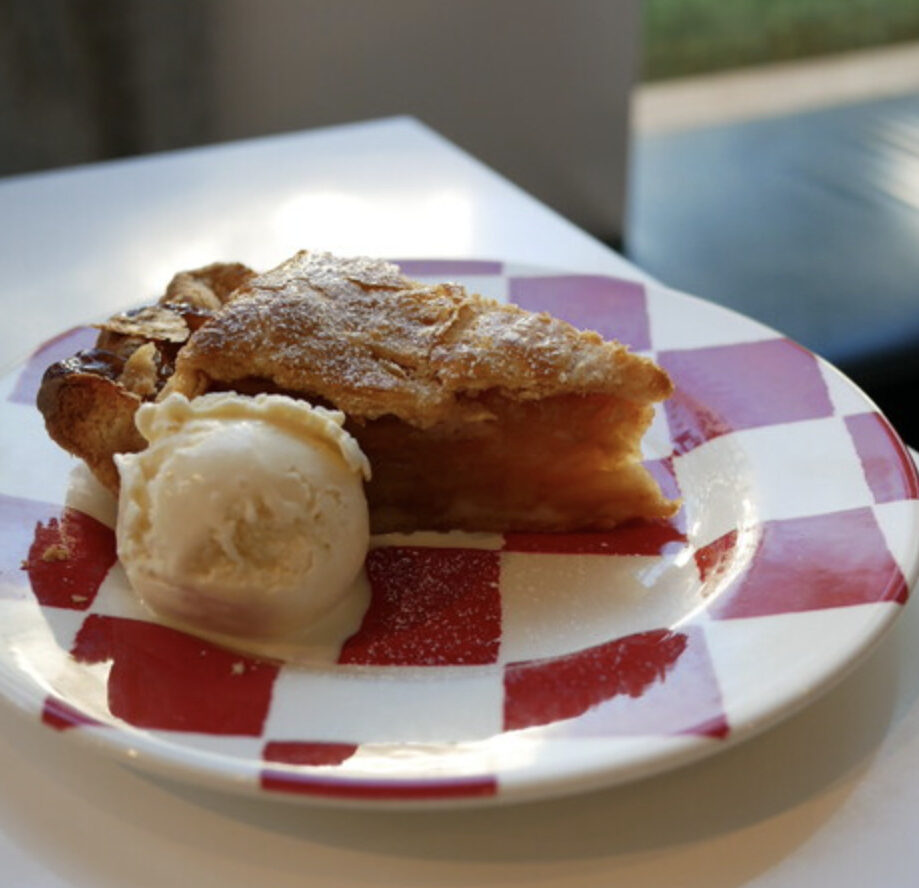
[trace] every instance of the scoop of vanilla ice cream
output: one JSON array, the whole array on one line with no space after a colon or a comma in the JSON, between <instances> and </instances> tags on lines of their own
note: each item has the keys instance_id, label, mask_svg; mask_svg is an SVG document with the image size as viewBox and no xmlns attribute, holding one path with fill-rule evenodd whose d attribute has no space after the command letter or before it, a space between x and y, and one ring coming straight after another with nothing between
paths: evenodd
<instances>
[{"instance_id":1,"label":"scoop of vanilla ice cream","mask_svg":"<svg viewBox=\"0 0 919 888\"><path fill-rule=\"evenodd\" d=\"M143 452L115 457L121 480L117 529L118 553L133 588L154 611L193 629L239 637L271 639L293 634L343 599L362 567L369 540L368 508L361 481L370 476L369 463L354 439L343 429L344 415L279 395L240 396L234 393L216 393L190 400L179 394L139 407L135 423L150 445Z\"/></svg>"}]
</instances>

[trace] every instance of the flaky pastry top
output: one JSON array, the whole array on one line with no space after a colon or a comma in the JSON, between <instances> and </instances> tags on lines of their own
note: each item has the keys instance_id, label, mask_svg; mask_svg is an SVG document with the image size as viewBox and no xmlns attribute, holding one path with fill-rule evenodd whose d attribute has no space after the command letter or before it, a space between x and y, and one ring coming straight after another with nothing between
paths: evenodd
<instances>
[{"instance_id":1,"label":"flaky pastry top","mask_svg":"<svg viewBox=\"0 0 919 888\"><path fill-rule=\"evenodd\" d=\"M405 277L394 264L366 258L350 259L302 251L272 270L247 280L218 311L193 334L179 352L175 372L163 395L177 391L190 397L245 381L268 381L277 389L328 402L358 421L390 414L423 429L442 421L488 419L488 411L475 397L486 391L525 401L565 394L607 394L643 404L662 400L672 393L671 379L655 363L591 332L585 332L544 313L534 313L475 295L455 284L425 285Z\"/></svg>"}]
</instances>

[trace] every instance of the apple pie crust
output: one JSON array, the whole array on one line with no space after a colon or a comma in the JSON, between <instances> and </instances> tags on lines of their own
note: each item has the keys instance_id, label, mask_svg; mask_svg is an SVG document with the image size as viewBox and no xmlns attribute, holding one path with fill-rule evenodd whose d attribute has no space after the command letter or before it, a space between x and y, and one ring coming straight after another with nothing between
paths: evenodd
<instances>
[{"instance_id":1,"label":"apple pie crust","mask_svg":"<svg viewBox=\"0 0 919 888\"><path fill-rule=\"evenodd\" d=\"M669 376L650 360L554 318L476 296L453 284L425 285L405 277L396 266L374 259L347 259L304 251L267 273L255 275L239 265L234 290L215 295L204 270L185 274L201 284L196 299L164 300L145 317L108 323L100 336L100 351L118 355L120 370L105 377L120 401L132 403L178 391L192 398L209 391L280 392L342 410L374 473L367 490L373 532L427 530L548 531L604 530L632 518L663 519L676 510L641 463L640 442L658 403L673 391ZM74 375L51 367L39 402L53 437L84 458L72 438L55 427L53 403L60 400L60 378ZM109 487L113 479L104 470L106 446L99 445L87 461ZM162 318L163 306L177 317Z\"/></svg>"}]
</instances>

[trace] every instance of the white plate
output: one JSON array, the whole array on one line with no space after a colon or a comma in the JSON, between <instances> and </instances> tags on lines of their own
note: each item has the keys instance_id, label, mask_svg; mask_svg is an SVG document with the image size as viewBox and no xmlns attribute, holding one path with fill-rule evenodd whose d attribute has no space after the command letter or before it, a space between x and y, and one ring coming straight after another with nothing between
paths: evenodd
<instances>
[{"instance_id":1,"label":"white plate","mask_svg":"<svg viewBox=\"0 0 919 888\"><path fill-rule=\"evenodd\" d=\"M611 278L510 267L496 262L404 262L410 275L461 280L482 293L551 312L655 355L674 377L679 391L659 414L645 441L648 464L685 506L674 522L590 535L431 536L377 540L363 578L369 609L330 625L324 645L302 648L292 660L276 661L225 649L161 625L137 604L115 559L111 501L47 438L33 402L42 368L93 340L86 328L64 334L0 381L0 694L67 737L82 738L140 768L213 786L289 799L367 806L447 806L539 798L629 780L715 753L809 702L859 660L898 615L917 574L917 475L902 444L870 402L826 363L752 321L692 298Z\"/></svg>"}]
</instances>

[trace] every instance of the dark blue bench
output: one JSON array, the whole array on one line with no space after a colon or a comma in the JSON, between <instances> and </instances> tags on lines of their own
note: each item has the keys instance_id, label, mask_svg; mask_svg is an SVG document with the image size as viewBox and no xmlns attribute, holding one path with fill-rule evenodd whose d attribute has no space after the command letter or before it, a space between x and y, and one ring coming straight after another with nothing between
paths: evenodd
<instances>
[{"instance_id":1,"label":"dark blue bench","mask_svg":"<svg viewBox=\"0 0 919 888\"><path fill-rule=\"evenodd\" d=\"M912 95L769 119L638 138L633 154L632 191L626 249L631 259L664 282L741 311L778 329L835 363L875 399L908 441L919 442L919 423L915 393L919 384L919 96Z\"/></svg>"}]
</instances>

